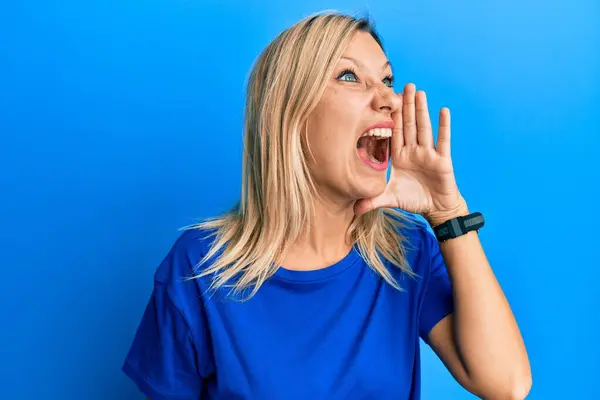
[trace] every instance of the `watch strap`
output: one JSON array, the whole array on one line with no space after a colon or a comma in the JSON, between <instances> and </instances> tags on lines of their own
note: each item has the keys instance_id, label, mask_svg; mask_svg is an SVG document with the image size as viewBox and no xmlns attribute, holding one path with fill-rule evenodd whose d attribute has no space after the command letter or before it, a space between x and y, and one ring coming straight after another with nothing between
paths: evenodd
<instances>
[{"instance_id":1,"label":"watch strap","mask_svg":"<svg viewBox=\"0 0 600 400\"><path fill-rule=\"evenodd\" d=\"M475 212L468 215L454 218L447 221L433 228L436 238L441 242L461 236L473 230L477 231L484 226L484 218L481 212Z\"/></svg>"}]
</instances>

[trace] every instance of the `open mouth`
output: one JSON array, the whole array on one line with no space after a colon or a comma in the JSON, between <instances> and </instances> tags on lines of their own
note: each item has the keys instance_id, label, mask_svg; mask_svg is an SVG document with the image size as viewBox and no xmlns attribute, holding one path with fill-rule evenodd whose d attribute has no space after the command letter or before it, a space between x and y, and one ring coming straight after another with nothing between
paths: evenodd
<instances>
[{"instance_id":1,"label":"open mouth","mask_svg":"<svg viewBox=\"0 0 600 400\"><path fill-rule=\"evenodd\" d=\"M389 156L391 129L374 129L362 135L358 140L356 146L359 157L367 164L378 170L386 168Z\"/></svg>"}]
</instances>

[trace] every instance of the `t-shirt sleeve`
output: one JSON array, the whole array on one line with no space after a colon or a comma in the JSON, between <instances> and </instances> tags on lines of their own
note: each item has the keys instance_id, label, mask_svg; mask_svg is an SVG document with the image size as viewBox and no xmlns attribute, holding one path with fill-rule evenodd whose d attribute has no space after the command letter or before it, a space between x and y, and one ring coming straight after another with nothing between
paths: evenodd
<instances>
[{"instance_id":1,"label":"t-shirt sleeve","mask_svg":"<svg viewBox=\"0 0 600 400\"><path fill-rule=\"evenodd\" d=\"M431 231L425 230L426 239L422 250L425 252L423 256L423 262L430 264L423 270L427 271L423 281L424 283L419 321L419 333L421 338L428 343L427 337L432 328L441 320L448 315L453 312L454 308L451 283L445 263L437 239Z\"/></svg>"},{"instance_id":2,"label":"t-shirt sleeve","mask_svg":"<svg viewBox=\"0 0 600 400\"><path fill-rule=\"evenodd\" d=\"M174 305L165 288L161 283L156 283L123 366L124 373L132 379L140 391L153 400L190 399L199 400L202 387L202 380L196 365L196 352L191 333L181 313Z\"/></svg>"},{"instance_id":3,"label":"t-shirt sleeve","mask_svg":"<svg viewBox=\"0 0 600 400\"><path fill-rule=\"evenodd\" d=\"M207 317L197 280L184 280L191 272L195 263L200 257L193 232L183 234L176 242L155 272L153 289L123 365L123 371L137 386L144 394L154 400L185 400L190 399L198 400L201 396L204 383L213 372L212 357Z\"/></svg>"}]
</instances>

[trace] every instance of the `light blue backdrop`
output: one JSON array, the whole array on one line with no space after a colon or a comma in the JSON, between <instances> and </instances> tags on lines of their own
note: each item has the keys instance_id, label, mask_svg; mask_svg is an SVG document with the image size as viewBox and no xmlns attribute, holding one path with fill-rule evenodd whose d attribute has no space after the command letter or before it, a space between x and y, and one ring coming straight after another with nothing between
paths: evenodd
<instances>
[{"instance_id":1,"label":"light blue backdrop","mask_svg":"<svg viewBox=\"0 0 600 400\"><path fill-rule=\"evenodd\" d=\"M150 292L153 271L178 235L178 227L229 208L239 192L244 84L255 55L281 30L310 13L325 9L372 12L394 65L399 89L408 81L427 91L435 124L440 106L452 109L454 162L460 187L472 209L485 213L487 224L480 234L491 262L520 323L535 374L531 399L599 399L600 349L598 345L599 215L600 60L599 6L596 0L516 1L338 1L264 2L176 0L78 2L22 0L3 4L0 13L0 267L0 399L142 399L119 369ZM423 399L472 399L457 385L429 349L423 349Z\"/></svg>"}]
</instances>

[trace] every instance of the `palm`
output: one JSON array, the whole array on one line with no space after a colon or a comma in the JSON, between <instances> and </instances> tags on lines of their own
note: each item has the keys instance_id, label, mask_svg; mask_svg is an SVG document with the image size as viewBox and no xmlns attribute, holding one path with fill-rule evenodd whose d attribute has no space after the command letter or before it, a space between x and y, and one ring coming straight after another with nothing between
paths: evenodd
<instances>
[{"instance_id":1,"label":"palm","mask_svg":"<svg viewBox=\"0 0 600 400\"><path fill-rule=\"evenodd\" d=\"M390 178L386 191L389 196L393 198L394 206L413 213L424 213L432 209L449 208L456 204L453 169L450 159L441 157L434 150L416 146L405 146L393 160Z\"/></svg>"},{"instance_id":2,"label":"palm","mask_svg":"<svg viewBox=\"0 0 600 400\"><path fill-rule=\"evenodd\" d=\"M400 95L403 100L402 109L395 112L392 116L395 123L390 152L392 165L390 178L384 192L375 198L358 201L356 206L357 214L361 214L372 209L383 207L400 208L409 212L423 214L440 214L450 212L461 206L464 201L458 190L454 175L450 152L450 118L448 109L440 112L440 122L437 146L433 142L433 136L424 92L415 93L413 85L406 85L405 95Z\"/></svg>"}]
</instances>

